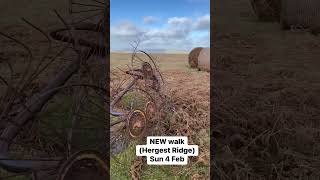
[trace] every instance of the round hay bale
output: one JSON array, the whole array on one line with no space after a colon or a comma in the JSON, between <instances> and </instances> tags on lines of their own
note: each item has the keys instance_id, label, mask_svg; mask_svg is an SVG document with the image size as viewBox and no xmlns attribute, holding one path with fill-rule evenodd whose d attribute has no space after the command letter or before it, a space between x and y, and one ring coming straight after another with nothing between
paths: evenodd
<instances>
[{"instance_id":1,"label":"round hay bale","mask_svg":"<svg viewBox=\"0 0 320 180\"><path fill-rule=\"evenodd\" d=\"M198 69L202 71L205 71L210 72L210 48L203 48L200 52L198 59Z\"/></svg>"},{"instance_id":2,"label":"round hay bale","mask_svg":"<svg viewBox=\"0 0 320 180\"><path fill-rule=\"evenodd\" d=\"M200 53L203 48L201 47L197 47L193 49L189 54L188 58L190 67L193 68L197 68L198 66L198 57Z\"/></svg>"},{"instance_id":3,"label":"round hay bale","mask_svg":"<svg viewBox=\"0 0 320 180\"><path fill-rule=\"evenodd\" d=\"M281 8L281 0L251 0L251 4L254 12L257 16L259 20L264 21L278 21L280 20Z\"/></svg>"}]
</instances>

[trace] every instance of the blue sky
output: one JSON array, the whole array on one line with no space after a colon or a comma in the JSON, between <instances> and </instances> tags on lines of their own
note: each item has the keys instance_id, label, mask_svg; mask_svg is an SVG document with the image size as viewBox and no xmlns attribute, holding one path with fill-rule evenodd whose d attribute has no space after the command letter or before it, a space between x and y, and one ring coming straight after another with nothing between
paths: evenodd
<instances>
[{"instance_id":1,"label":"blue sky","mask_svg":"<svg viewBox=\"0 0 320 180\"><path fill-rule=\"evenodd\" d=\"M111 51L131 51L132 48L129 43L140 40L139 49L150 51L172 52L170 51L188 51L197 46L209 47L210 31L210 0L135 0L110 0L110 21Z\"/></svg>"}]
</instances>

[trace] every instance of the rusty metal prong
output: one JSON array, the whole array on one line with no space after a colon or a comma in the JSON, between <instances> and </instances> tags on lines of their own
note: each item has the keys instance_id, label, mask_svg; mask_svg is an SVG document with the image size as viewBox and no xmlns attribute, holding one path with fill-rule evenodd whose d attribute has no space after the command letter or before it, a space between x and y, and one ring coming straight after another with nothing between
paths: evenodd
<instances>
[{"instance_id":1,"label":"rusty metal prong","mask_svg":"<svg viewBox=\"0 0 320 180\"><path fill-rule=\"evenodd\" d=\"M122 122L125 122L127 120L124 118L119 120L111 122L110 121L110 126L113 126Z\"/></svg>"},{"instance_id":2,"label":"rusty metal prong","mask_svg":"<svg viewBox=\"0 0 320 180\"><path fill-rule=\"evenodd\" d=\"M117 103L118 103L118 102L129 89L132 88L137 81L138 78L134 78L127 86L128 87L125 87L122 91L118 93L114 99L110 104L111 108L112 107Z\"/></svg>"}]
</instances>

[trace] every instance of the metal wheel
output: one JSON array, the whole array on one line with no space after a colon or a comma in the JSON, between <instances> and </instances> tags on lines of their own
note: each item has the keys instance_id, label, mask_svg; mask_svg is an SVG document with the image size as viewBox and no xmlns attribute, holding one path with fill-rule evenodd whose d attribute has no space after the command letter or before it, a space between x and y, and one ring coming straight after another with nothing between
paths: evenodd
<instances>
[{"instance_id":1,"label":"metal wheel","mask_svg":"<svg viewBox=\"0 0 320 180\"><path fill-rule=\"evenodd\" d=\"M151 101L150 101L146 103L145 112L147 119L149 120L153 119L156 115L157 109L155 102Z\"/></svg>"},{"instance_id":2,"label":"metal wheel","mask_svg":"<svg viewBox=\"0 0 320 180\"><path fill-rule=\"evenodd\" d=\"M130 113L127 119L127 126L129 134L132 138L139 138L143 136L145 134L147 126L147 120L145 114L140 110L134 110L134 111Z\"/></svg>"},{"instance_id":3,"label":"metal wheel","mask_svg":"<svg viewBox=\"0 0 320 180\"><path fill-rule=\"evenodd\" d=\"M107 174L108 170L107 164L104 160L103 156L98 152L90 150L83 150L85 151L80 151L74 154L67 160L62 164L59 170L58 176L55 180L82 180L80 179L87 180L91 179L98 180L104 180L109 178L109 175Z\"/></svg>"}]
</instances>

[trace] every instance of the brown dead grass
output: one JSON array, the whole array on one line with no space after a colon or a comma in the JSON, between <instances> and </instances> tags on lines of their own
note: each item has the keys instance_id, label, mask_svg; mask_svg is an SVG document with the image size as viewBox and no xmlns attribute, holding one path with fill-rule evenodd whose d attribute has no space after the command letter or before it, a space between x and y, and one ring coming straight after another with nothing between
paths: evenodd
<instances>
[{"instance_id":1,"label":"brown dead grass","mask_svg":"<svg viewBox=\"0 0 320 180\"><path fill-rule=\"evenodd\" d=\"M213 118L211 122L214 127L211 131L214 145L213 158L214 168L213 179L286 179L316 179L320 174L319 158L320 154L319 139L320 100L317 95L320 91L320 75L318 70L320 54L318 50L320 43L319 38L304 32L285 32L280 30L280 25L267 23L263 24L254 22L251 17L238 16L251 11L250 6L244 0L236 4L229 0L217 2L220 12L216 18L218 32L216 36L214 60L214 85L211 91L213 95ZM237 22L237 29L232 28L230 23L226 23L229 18ZM227 7L232 7L232 11L222 14Z\"/></svg>"},{"instance_id":2,"label":"brown dead grass","mask_svg":"<svg viewBox=\"0 0 320 180\"><path fill-rule=\"evenodd\" d=\"M188 140L189 144L194 144L199 145L200 151L199 156L191 160L193 163L198 164L198 163L209 166L210 153L209 138L210 116L210 77L209 73L203 72L193 72L189 73L183 72L174 72L166 71L163 76L166 77L168 90L167 93L174 105L174 110L173 117L170 122L170 127L168 131L173 135L177 135L188 136ZM206 174L207 177L210 174Z\"/></svg>"}]
</instances>

